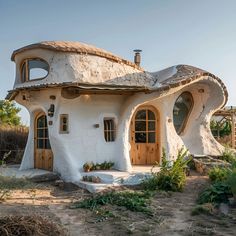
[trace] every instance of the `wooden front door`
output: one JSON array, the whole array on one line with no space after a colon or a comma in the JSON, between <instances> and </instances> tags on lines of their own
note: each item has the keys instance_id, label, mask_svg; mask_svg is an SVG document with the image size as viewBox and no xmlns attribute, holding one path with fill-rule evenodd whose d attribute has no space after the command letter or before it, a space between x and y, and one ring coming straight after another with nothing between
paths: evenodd
<instances>
[{"instance_id":1,"label":"wooden front door","mask_svg":"<svg viewBox=\"0 0 236 236\"><path fill-rule=\"evenodd\" d=\"M131 163L135 165L152 165L156 163L156 162L160 162L160 158L159 141L158 143L160 133L158 119L159 121L158 113L153 106L148 106L146 107L140 107L135 113L132 119L131 124L131 149L130 153L131 159Z\"/></svg>"},{"instance_id":2,"label":"wooden front door","mask_svg":"<svg viewBox=\"0 0 236 236\"><path fill-rule=\"evenodd\" d=\"M35 150L34 167L39 169L43 169L52 171L53 169L53 154L51 148L49 139L48 134L47 119L45 113L41 113L36 116L35 123Z\"/></svg>"}]
</instances>

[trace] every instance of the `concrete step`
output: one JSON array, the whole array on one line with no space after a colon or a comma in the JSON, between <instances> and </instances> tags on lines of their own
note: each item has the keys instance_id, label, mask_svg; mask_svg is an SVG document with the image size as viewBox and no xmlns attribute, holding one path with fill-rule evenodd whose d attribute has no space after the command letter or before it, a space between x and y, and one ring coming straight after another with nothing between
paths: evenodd
<instances>
[{"instance_id":1,"label":"concrete step","mask_svg":"<svg viewBox=\"0 0 236 236\"><path fill-rule=\"evenodd\" d=\"M89 182L81 180L74 183L76 184L82 188L89 190L88 191L93 193L102 191L110 187L126 185L137 185L142 183L142 181L152 176L150 172L146 173L133 173L117 171L93 171L89 172L84 172L80 174L83 176L93 176L98 177L101 179L101 183L97 183Z\"/></svg>"}]
</instances>

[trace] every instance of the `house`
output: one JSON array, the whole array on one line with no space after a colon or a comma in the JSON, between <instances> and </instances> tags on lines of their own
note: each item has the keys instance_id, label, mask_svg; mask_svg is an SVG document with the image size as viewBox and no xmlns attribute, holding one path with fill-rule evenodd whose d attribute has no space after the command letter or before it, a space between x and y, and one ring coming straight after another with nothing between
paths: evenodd
<instances>
[{"instance_id":1,"label":"house","mask_svg":"<svg viewBox=\"0 0 236 236\"><path fill-rule=\"evenodd\" d=\"M169 158L175 158L178 151L182 146L186 147L190 153L198 155L217 155L224 149L213 137L210 130L210 118L215 111L224 106L227 100L227 90L222 81L214 75L201 69L186 65L177 65L154 73L148 72L140 67L140 52L136 50L135 63L128 61L99 48L81 43L74 42L47 41L23 47L13 52L11 59L16 63L16 75L14 87L7 95L7 99L13 100L27 108L30 114L30 130L27 144L20 169L35 168L52 170L58 173L67 181L79 180L84 163L91 161L98 163L105 161L111 161L115 163L114 169L131 172L134 165L151 165L157 162L161 162L162 148L168 153Z\"/></svg>"}]
</instances>

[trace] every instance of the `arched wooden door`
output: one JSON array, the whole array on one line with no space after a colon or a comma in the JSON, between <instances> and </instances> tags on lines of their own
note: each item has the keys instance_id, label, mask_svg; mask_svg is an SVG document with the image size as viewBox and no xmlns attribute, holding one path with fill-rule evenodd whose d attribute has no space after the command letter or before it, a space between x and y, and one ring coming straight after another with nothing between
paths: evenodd
<instances>
[{"instance_id":1,"label":"arched wooden door","mask_svg":"<svg viewBox=\"0 0 236 236\"><path fill-rule=\"evenodd\" d=\"M34 166L35 168L48 170L52 171L53 169L53 156L48 135L47 118L45 114L44 113L40 113L36 116L35 123L35 133L34 131L35 137L35 149Z\"/></svg>"},{"instance_id":2,"label":"arched wooden door","mask_svg":"<svg viewBox=\"0 0 236 236\"><path fill-rule=\"evenodd\" d=\"M145 106L147 107L142 107L138 108L133 117L131 123L131 149L130 153L131 159L131 163L134 165L152 165L160 161L159 138L160 138L159 119L158 113L154 107L150 106Z\"/></svg>"}]
</instances>

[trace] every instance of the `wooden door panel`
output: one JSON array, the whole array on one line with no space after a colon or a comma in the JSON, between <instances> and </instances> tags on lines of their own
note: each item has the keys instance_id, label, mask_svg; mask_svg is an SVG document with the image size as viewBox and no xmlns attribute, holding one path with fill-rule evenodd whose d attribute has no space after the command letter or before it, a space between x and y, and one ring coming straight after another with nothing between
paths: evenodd
<instances>
[{"instance_id":1,"label":"wooden door panel","mask_svg":"<svg viewBox=\"0 0 236 236\"><path fill-rule=\"evenodd\" d=\"M45 114L41 113L36 117L35 122L35 150L34 167L39 169L43 169L52 171L53 169L53 154L50 146L48 134L47 120Z\"/></svg>"},{"instance_id":2,"label":"wooden door panel","mask_svg":"<svg viewBox=\"0 0 236 236\"><path fill-rule=\"evenodd\" d=\"M131 139L131 147L130 152L131 160L132 164L137 165L152 165L160 162L160 156L159 143L158 139L160 131L158 121L158 114L155 110L155 109L151 107L145 108L146 107L141 107L134 115L131 122L131 135L130 133ZM141 139L136 139L135 134L141 133L146 133L146 141ZM151 133L155 135L152 135L152 139L149 139L149 134ZM135 122L137 125L138 130L135 130ZM146 110L146 119L145 117L144 110ZM151 126L148 124L153 124L155 121L155 124ZM139 116L138 111L142 112ZM144 123L142 122L146 122L146 126ZM150 119L148 118L151 117ZM145 118L146 120L143 119Z\"/></svg>"}]
</instances>

